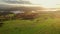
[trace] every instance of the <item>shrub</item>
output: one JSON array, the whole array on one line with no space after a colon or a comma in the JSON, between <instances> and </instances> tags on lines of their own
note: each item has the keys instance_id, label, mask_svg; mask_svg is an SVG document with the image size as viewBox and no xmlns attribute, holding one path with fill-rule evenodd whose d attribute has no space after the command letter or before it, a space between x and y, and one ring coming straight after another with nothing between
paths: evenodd
<instances>
[{"instance_id":1,"label":"shrub","mask_svg":"<svg viewBox=\"0 0 60 34\"><path fill-rule=\"evenodd\" d=\"M37 13L26 14L24 13L18 13L20 14L16 14L16 18L28 19L32 19L37 18L39 14Z\"/></svg>"}]
</instances>

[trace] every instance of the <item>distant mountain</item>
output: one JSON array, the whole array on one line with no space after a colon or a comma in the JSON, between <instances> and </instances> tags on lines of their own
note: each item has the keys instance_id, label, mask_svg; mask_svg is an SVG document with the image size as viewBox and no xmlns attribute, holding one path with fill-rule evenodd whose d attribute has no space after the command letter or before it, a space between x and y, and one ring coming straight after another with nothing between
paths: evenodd
<instances>
[{"instance_id":1,"label":"distant mountain","mask_svg":"<svg viewBox=\"0 0 60 34\"><path fill-rule=\"evenodd\" d=\"M8 11L12 11L19 10L25 10L23 11L30 10L42 10L44 8L39 5L35 5L25 4L0 4L0 11L6 11L4 10Z\"/></svg>"}]
</instances>

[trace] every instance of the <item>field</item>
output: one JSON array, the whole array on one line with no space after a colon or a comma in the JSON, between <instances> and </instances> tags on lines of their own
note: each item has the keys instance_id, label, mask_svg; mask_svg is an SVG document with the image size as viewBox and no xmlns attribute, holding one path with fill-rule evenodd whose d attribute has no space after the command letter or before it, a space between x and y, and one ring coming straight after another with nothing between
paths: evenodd
<instances>
[{"instance_id":1,"label":"field","mask_svg":"<svg viewBox=\"0 0 60 34\"><path fill-rule=\"evenodd\" d=\"M19 19L13 20L4 21L4 23L2 27L0 27L0 34L60 34L60 19L59 15L60 17L59 11L58 13L54 13L54 16L52 12L52 15L51 13L43 14L41 14L40 17L39 17L35 19L27 20L23 20Z\"/></svg>"}]
</instances>

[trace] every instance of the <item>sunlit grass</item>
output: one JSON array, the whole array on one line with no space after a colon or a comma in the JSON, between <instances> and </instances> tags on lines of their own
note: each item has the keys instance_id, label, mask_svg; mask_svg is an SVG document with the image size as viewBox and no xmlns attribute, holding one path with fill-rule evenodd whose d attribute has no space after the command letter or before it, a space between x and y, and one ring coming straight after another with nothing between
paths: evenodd
<instances>
[{"instance_id":1,"label":"sunlit grass","mask_svg":"<svg viewBox=\"0 0 60 34\"><path fill-rule=\"evenodd\" d=\"M47 14L43 15L45 14L42 15L38 18L31 20L13 20L5 21L3 27L0 27L0 33L3 34L60 34L60 18L53 18L51 17Z\"/></svg>"}]
</instances>

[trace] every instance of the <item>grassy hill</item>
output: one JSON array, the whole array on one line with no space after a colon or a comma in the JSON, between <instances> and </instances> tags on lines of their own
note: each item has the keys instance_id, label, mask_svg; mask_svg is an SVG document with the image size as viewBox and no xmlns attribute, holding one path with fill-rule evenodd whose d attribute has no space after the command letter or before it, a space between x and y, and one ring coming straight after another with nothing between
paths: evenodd
<instances>
[{"instance_id":1,"label":"grassy hill","mask_svg":"<svg viewBox=\"0 0 60 34\"><path fill-rule=\"evenodd\" d=\"M57 17L55 17L58 14L54 13L54 15L50 13L50 14L47 13L47 14L45 13L45 14L41 14L39 18L33 19L32 20L21 20L21 19L17 19L17 20L8 20L8 21L4 21L4 23L2 27L0 27L0 34L60 34L60 18ZM58 16L59 16L59 15Z\"/></svg>"}]
</instances>

